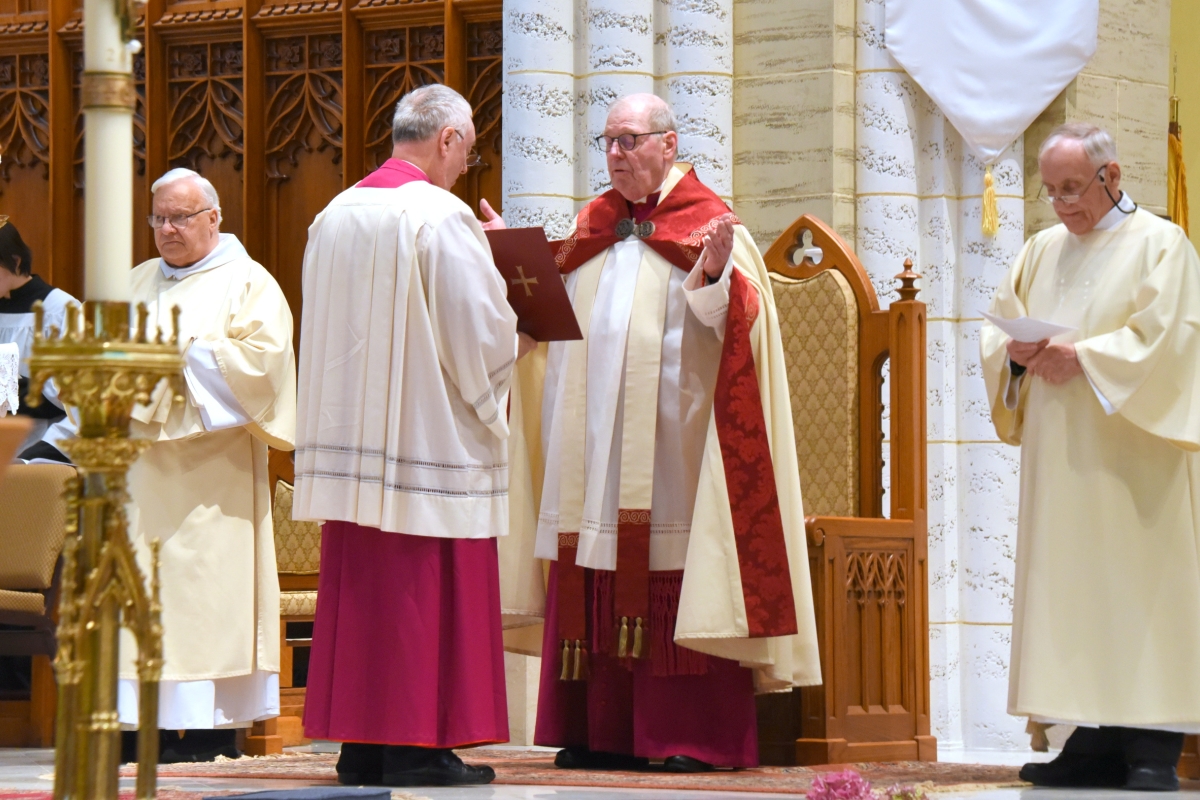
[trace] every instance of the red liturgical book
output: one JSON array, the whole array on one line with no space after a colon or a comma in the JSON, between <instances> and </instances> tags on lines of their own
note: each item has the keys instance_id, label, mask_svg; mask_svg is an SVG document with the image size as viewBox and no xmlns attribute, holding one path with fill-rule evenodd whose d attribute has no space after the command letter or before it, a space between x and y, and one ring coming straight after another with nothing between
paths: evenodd
<instances>
[{"instance_id":1,"label":"red liturgical book","mask_svg":"<svg viewBox=\"0 0 1200 800\"><path fill-rule=\"evenodd\" d=\"M507 299L518 317L518 330L538 341L556 341L579 340L583 338L563 280L554 262L552 249L541 227L486 230L495 263L507 286Z\"/></svg>"}]
</instances>

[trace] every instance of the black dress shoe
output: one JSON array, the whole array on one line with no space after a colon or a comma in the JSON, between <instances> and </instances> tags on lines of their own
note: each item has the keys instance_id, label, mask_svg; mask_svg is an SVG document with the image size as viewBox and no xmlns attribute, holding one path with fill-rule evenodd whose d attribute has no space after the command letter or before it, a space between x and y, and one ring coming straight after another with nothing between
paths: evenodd
<instances>
[{"instance_id":1,"label":"black dress shoe","mask_svg":"<svg viewBox=\"0 0 1200 800\"><path fill-rule=\"evenodd\" d=\"M1124 786L1126 781L1126 768L1122 758L1116 755L1105 756L1063 752L1050 763L1026 763L1019 772L1020 779L1038 786L1085 788L1118 788Z\"/></svg>"},{"instance_id":2,"label":"black dress shoe","mask_svg":"<svg viewBox=\"0 0 1200 800\"><path fill-rule=\"evenodd\" d=\"M402 787L428 786L479 785L487 784L495 779L495 771L489 766L468 766L450 749L397 746L388 746L384 748L383 769L380 783L385 786Z\"/></svg>"},{"instance_id":3,"label":"black dress shoe","mask_svg":"<svg viewBox=\"0 0 1200 800\"><path fill-rule=\"evenodd\" d=\"M676 773L695 773L710 772L715 770L714 765L686 755L678 755L669 757L664 760L664 767L667 772Z\"/></svg>"},{"instance_id":4,"label":"black dress shoe","mask_svg":"<svg viewBox=\"0 0 1200 800\"><path fill-rule=\"evenodd\" d=\"M645 770L649 765L649 759L623 754L600 751L594 751L584 747L570 747L559 751L555 758L555 766L564 769L610 770L633 771Z\"/></svg>"},{"instance_id":5,"label":"black dress shoe","mask_svg":"<svg viewBox=\"0 0 1200 800\"><path fill-rule=\"evenodd\" d=\"M1168 764L1143 762L1134 765L1128 769L1128 776L1123 788L1128 790L1139 791L1179 791L1179 782L1174 765Z\"/></svg>"},{"instance_id":6,"label":"black dress shoe","mask_svg":"<svg viewBox=\"0 0 1200 800\"><path fill-rule=\"evenodd\" d=\"M196 729L184 731L182 737L178 731L168 730L160 731L160 754L158 760L160 764L177 763L197 763L214 761L218 756L234 759L240 758L241 754L236 747L236 729Z\"/></svg>"},{"instance_id":7,"label":"black dress shoe","mask_svg":"<svg viewBox=\"0 0 1200 800\"><path fill-rule=\"evenodd\" d=\"M340 754L336 767L339 785L370 786L379 785L382 778L384 745L349 742L341 744Z\"/></svg>"}]
</instances>

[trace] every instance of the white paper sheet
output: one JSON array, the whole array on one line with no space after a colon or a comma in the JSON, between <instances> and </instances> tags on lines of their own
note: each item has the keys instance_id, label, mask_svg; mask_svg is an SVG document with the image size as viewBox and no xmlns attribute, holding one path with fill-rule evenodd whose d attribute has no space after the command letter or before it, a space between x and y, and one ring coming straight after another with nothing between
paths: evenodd
<instances>
[{"instance_id":1,"label":"white paper sheet","mask_svg":"<svg viewBox=\"0 0 1200 800\"><path fill-rule=\"evenodd\" d=\"M1021 317L1014 319L1005 319L982 311L982 316L1016 341L1028 343L1034 343L1057 336L1075 331L1075 328L1061 325L1029 317Z\"/></svg>"}]
</instances>

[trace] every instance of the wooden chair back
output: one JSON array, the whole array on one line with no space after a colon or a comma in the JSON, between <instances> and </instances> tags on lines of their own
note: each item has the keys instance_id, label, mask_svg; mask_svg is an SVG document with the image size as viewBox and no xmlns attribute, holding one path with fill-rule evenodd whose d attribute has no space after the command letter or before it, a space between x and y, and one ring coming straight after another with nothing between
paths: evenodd
<instances>
[{"instance_id":1,"label":"wooden chair back","mask_svg":"<svg viewBox=\"0 0 1200 800\"><path fill-rule=\"evenodd\" d=\"M804 214L764 254L779 315L791 393L824 685L759 698L760 757L766 764L817 764L865 761L936 759L936 741L930 734L929 705L925 395L925 306L916 299L916 275L907 261L900 275L899 300L882 310L869 276L847 243L819 219ZM883 439L884 367L888 366L890 438L886 452ZM889 468L890 516L883 519L884 467Z\"/></svg>"},{"instance_id":2,"label":"wooden chair back","mask_svg":"<svg viewBox=\"0 0 1200 800\"><path fill-rule=\"evenodd\" d=\"M48 591L51 587L56 565L65 541L67 508L64 496L67 481L76 475L76 469L70 465L47 464L17 464L9 467L0 488L0 554L0 590L37 593Z\"/></svg>"}]
</instances>

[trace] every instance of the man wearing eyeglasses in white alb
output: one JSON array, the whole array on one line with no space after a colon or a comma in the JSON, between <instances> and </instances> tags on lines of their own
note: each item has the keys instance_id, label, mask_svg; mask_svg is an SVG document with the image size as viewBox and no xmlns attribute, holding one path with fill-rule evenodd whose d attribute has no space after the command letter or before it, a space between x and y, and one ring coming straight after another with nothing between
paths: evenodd
<instances>
[{"instance_id":1,"label":"man wearing eyeglasses in white alb","mask_svg":"<svg viewBox=\"0 0 1200 800\"><path fill-rule=\"evenodd\" d=\"M150 542L160 540L164 662L159 703L161 761L205 761L223 755L236 757L235 730L279 714L279 594L272 529L267 464L268 446L291 451L295 437L296 369L292 343L292 317L284 295L273 277L249 256L235 235L220 232L220 200L212 184L190 169L172 169L153 184L152 214L148 218L160 256L135 267L131 276L133 303L146 303L150 328L172 329L172 307L179 306L186 403L173 403L165 382L154 390L149 404L135 407L132 434L154 442L129 471L129 531L143 569L149 566ZM137 724L138 716L132 638L123 630L118 712L126 729ZM131 736L125 735L125 760L133 759Z\"/></svg>"},{"instance_id":2,"label":"man wearing eyeglasses in white alb","mask_svg":"<svg viewBox=\"0 0 1200 800\"><path fill-rule=\"evenodd\" d=\"M1021 447L1021 480L1008 712L1037 722L1078 726L1054 762L1024 765L1021 778L1039 785L1169 791L1179 788L1175 768L1186 733L1200 733L1200 414L1200 259L1181 228L1139 208L1120 187L1121 173L1112 136L1097 127L1074 122L1054 130L1038 152L1044 195L1063 222L1031 237L997 291L990 313L1003 318L1031 317L1065 326L1072 332L1035 343L1017 343L990 322L982 324L981 350L993 421L1001 441Z\"/></svg>"}]
</instances>

